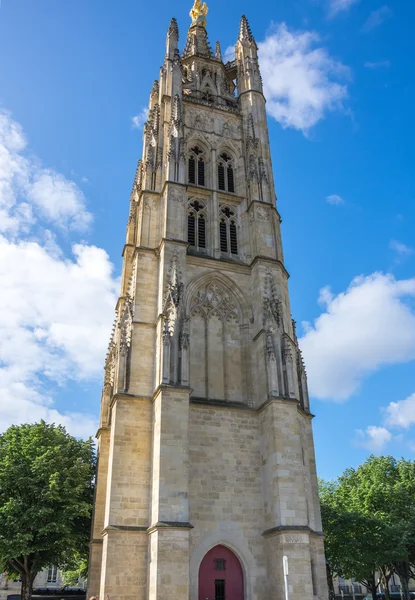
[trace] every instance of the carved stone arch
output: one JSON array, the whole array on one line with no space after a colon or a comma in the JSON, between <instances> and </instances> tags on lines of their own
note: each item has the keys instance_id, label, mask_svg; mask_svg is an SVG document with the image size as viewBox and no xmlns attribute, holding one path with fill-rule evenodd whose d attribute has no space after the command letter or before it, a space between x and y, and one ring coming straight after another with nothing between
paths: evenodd
<instances>
[{"instance_id":1,"label":"carved stone arch","mask_svg":"<svg viewBox=\"0 0 415 600\"><path fill-rule=\"evenodd\" d=\"M218 282L235 302L240 316L239 323L241 326L250 323L250 311L244 295L239 287L229 278L218 271L211 271L213 272L204 273L191 280L187 287L184 303L186 314L188 315L191 309L191 305L192 299L198 290L203 288L209 283Z\"/></svg>"},{"instance_id":2,"label":"carved stone arch","mask_svg":"<svg viewBox=\"0 0 415 600\"><path fill-rule=\"evenodd\" d=\"M237 157L239 154L240 156L240 148L238 148L238 145L234 143L231 139L227 138L226 140L221 141L218 145L217 149L218 155L224 152L226 152L230 154L235 162Z\"/></svg>"},{"instance_id":3,"label":"carved stone arch","mask_svg":"<svg viewBox=\"0 0 415 600\"><path fill-rule=\"evenodd\" d=\"M209 152L211 147L211 143L207 136L199 130L193 131L188 134L185 139L186 143L187 150L196 145L200 145L205 153L207 161L209 158Z\"/></svg>"},{"instance_id":4,"label":"carved stone arch","mask_svg":"<svg viewBox=\"0 0 415 600\"><path fill-rule=\"evenodd\" d=\"M190 600L198 600L198 578L200 565L205 555L213 548L218 545L222 545L230 549L240 561L244 576L244 600L252 600L252 591L255 581L255 576L257 571L256 562L241 532L232 524L232 528L223 526L203 537L199 544L194 549L190 558Z\"/></svg>"}]
</instances>

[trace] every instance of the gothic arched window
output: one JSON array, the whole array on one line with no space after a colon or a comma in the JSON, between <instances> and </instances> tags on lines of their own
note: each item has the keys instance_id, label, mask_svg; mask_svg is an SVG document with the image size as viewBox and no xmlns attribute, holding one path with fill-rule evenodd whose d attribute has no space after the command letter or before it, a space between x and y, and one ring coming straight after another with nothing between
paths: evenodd
<instances>
[{"instance_id":1,"label":"gothic arched window","mask_svg":"<svg viewBox=\"0 0 415 600\"><path fill-rule=\"evenodd\" d=\"M188 183L200 186L205 186L205 163L204 154L201 148L195 145L190 151L188 158Z\"/></svg>"},{"instance_id":2,"label":"gothic arched window","mask_svg":"<svg viewBox=\"0 0 415 600\"><path fill-rule=\"evenodd\" d=\"M188 227L188 241L189 245L197 249L206 249L206 214L205 205L198 200L190 200L188 207L187 221Z\"/></svg>"},{"instance_id":3,"label":"gothic arched window","mask_svg":"<svg viewBox=\"0 0 415 600\"><path fill-rule=\"evenodd\" d=\"M227 206L221 206L220 209L219 230L220 240L220 248L222 253L227 253L233 255L238 255L237 230L236 215L234 210L231 209Z\"/></svg>"},{"instance_id":4,"label":"gothic arched window","mask_svg":"<svg viewBox=\"0 0 415 600\"><path fill-rule=\"evenodd\" d=\"M219 156L218 167L218 189L223 191L235 193L234 176L234 171L231 157L225 153L223 153Z\"/></svg>"}]
</instances>

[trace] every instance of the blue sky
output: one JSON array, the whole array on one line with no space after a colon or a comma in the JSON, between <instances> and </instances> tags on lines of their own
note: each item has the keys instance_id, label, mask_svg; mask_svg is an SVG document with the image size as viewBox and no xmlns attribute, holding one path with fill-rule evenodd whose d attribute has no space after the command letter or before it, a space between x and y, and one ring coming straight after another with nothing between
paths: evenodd
<instances>
[{"instance_id":1,"label":"blue sky","mask_svg":"<svg viewBox=\"0 0 415 600\"><path fill-rule=\"evenodd\" d=\"M225 3L213 0L209 3L208 30L211 44L220 39L223 51L236 41L241 13L246 13L259 46L265 89L268 99L270 137L287 269L291 272L290 287L293 317L297 320L310 383L319 474L328 479L361 462L373 451L414 458L415 406L415 239L414 122L412 110L415 87L413 28L415 4L378 0L298 0L284 3L254 2ZM178 18L181 46L185 41L191 3L78 0L2 0L0 10L0 306L0 429L14 422L43 418L61 421L77 435L93 434L99 408L102 368L117 292L131 186L141 147L140 117L164 56L165 35L171 16Z\"/></svg>"}]
</instances>

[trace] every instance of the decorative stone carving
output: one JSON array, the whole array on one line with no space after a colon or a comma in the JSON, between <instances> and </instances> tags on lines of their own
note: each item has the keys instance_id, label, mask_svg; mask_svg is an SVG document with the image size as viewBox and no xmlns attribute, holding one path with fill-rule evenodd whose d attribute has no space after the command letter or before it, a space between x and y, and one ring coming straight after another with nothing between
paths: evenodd
<instances>
[{"instance_id":1,"label":"decorative stone carving","mask_svg":"<svg viewBox=\"0 0 415 600\"><path fill-rule=\"evenodd\" d=\"M150 210L151 210L155 209L157 205L156 200L150 197L145 197L144 201L144 205L145 209Z\"/></svg>"},{"instance_id":2,"label":"decorative stone carving","mask_svg":"<svg viewBox=\"0 0 415 600\"><path fill-rule=\"evenodd\" d=\"M268 177L266 168L264 160L261 156L258 161L259 165L259 176L261 181L268 185Z\"/></svg>"},{"instance_id":3,"label":"decorative stone carving","mask_svg":"<svg viewBox=\"0 0 415 600\"><path fill-rule=\"evenodd\" d=\"M104 386L104 390L105 388L109 389L113 387L114 383L115 370L116 358L116 347L115 343L111 340L105 363Z\"/></svg>"},{"instance_id":4,"label":"decorative stone carving","mask_svg":"<svg viewBox=\"0 0 415 600\"><path fill-rule=\"evenodd\" d=\"M184 202L184 196L181 190L174 188L173 188L169 190L169 194L168 197L169 201L172 201L179 204L183 204Z\"/></svg>"},{"instance_id":5,"label":"decorative stone carving","mask_svg":"<svg viewBox=\"0 0 415 600\"><path fill-rule=\"evenodd\" d=\"M267 221L269 220L269 216L268 212L265 208L260 206L260 207L257 208L256 212L256 216L261 220Z\"/></svg>"},{"instance_id":6,"label":"decorative stone carving","mask_svg":"<svg viewBox=\"0 0 415 600\"><path fill-rule=\"evenodd\" d=\"M226 320L230 320L234 319L239 321L239 316L237 308L230 296L219 282L213 281L206 285L204 289L199 289L193 297L191 303L190 314L200 314L206 318L217 316L222 319Z\"/></svg>"},{"instance_id":7,"label":"decorative stone carving","mask_svg":"<svg viewBox=\"0 0 415 600\"><path fill-rule=\"evenodd\" d=\"M273 344L272 340L272 336L270 332L268 332L266 336L266 354L268 361L276 361L275 353Z\"/></svg>"},{"instance_id":8,"label":"decorative stone carving","mask_svg":"<svg viewBox=\"0 0 415 600\"><path fill-rule=\"evenodd\" d=\"M269 271L266 275L264 288L263 311L263 325L270 327L274 324L279 328L282 324L282 304L276 293L272 275Z\"/></svg>"},{"instance_id":9,"label":"decorative stone carving","mask_svg":"<svg viewBox=\"0 0 415 600\"><path fill-rule=\"evenodd\" d=\"M307 544L308 542L308 537L305 535L301 535L285 534L281 537L283 537L283 543L290 544L302 544L300 543Z\"/></svg>"},{"instance_id":10,"label":"decorative stone carving","mask_svg":"<svg viewBox=\"0 0 415 600\"><path fill-rule=\"evenodd\" d=\"M179 340L180 348L182 349L186 348L186 350L189 346L190 335L189 322L189 318L187 317L183 319L180 336Z\"/></svg>"},{"instance_id":11,"label":"decorative stone carving","mask_svg":"<svg viewBox=\"0 0 415 600\"><path fill-rule=\"evenodd\" d=\"M120 320L118 326L120 333L119 337L120 343L120 350L121 354L126 354L131 346L132 334L133 308L133 302L131 297L128 294L126 297L124 308L121 314Z\"/></svg>"},{"instance_id":12,"label":"decorative stone carving","mask_svg":"<svg viewBox=\"0 0 415 600\"><path fill-rule=\"evenodd\" d=\"M183 294L183 284L181 280L181 276L178 263L178 256L176 252L173 256L168 274L166 285L166 289L163 306L163 314L171 335L173 335L179 316L181 308L181 302Z\"/></svg>"}]
</instances>

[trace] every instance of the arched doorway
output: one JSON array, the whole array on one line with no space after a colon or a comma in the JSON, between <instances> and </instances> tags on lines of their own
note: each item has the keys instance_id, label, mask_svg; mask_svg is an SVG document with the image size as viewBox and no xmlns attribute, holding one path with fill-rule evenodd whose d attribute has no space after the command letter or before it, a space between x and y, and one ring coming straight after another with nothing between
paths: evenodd
<instances>
[{"instance_id":1,"label":"arched doorway","mask_svg":"<svg viewBox=\"0 0 415 600\"><path fill-rule=\"evenodd\" d=\"M230 549L222 545L217 545L208 552L204 557L200 565L199 572L199 600L244 600L244 584L242 567L240 561Z\"/></svg>"}]
</instances>

